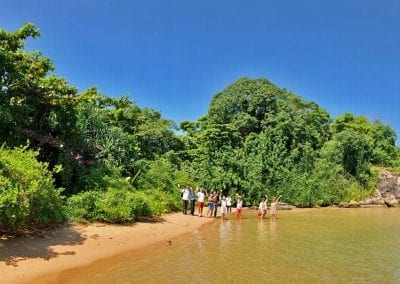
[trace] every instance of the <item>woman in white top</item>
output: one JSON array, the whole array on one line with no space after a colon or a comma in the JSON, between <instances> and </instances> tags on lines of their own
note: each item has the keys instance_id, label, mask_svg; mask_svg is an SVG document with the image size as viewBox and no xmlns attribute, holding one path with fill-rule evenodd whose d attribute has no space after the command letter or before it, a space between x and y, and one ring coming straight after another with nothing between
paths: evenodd
<instances>
[{"instance_id":1,"label":"woman in white top","mask_svg":"<svg viewBox=\"0 0 400 284\"><path fill-rule=\"evenodd\" d=\"M229 195L226 197L227 213L231 213L232 201L231 197Z\"/></svg>"},{"instance_id":2,"label":"woman in white top","mask_svg":"<svg viewBox=\"0 0 400 284\"><path fill-rule=\"evenodd\" d=\"M279 200L281 197L280 195L277 199L274 197L273 196L272 201L270 207L270 216L272 221L275 221L276 216L276 212Z\"/></svg>"},{"instance_id":3,"label":"woman in white top","mask_svg":"<svg viewBox=\"0 0 400 284\"><path fill-rule=\"evenodd\" d=\"M259 206L258 210L259 208L258 217L259 215L261 220L262 219L265 217L267 210L267 205L268 197L266 196L264 197L262 197L262 201L260 202Z\"/></svg>"},{"instance_id":4,"label":"woman in white top","mask_svg":"<svg viewBox=\"0 0 400 284\"><path fill-rule=\"evenodd\" d=\"M222 220L225 220L225 216L227 212L227 203L226 198L224 195L221 200L221 210Z\"/></svg>"},{"instance_id":5,"label":"woman in white top","mask_svg":"<svg viewBox=\"0 0 400 284\"><path fill-rule=\"evenodd\" d=\"M238 219L242 219L242 215L243 201L241 198L241 196L237 194L236 197L237 198L236 201L236 210Z\"/></svg>"}]
</instances>

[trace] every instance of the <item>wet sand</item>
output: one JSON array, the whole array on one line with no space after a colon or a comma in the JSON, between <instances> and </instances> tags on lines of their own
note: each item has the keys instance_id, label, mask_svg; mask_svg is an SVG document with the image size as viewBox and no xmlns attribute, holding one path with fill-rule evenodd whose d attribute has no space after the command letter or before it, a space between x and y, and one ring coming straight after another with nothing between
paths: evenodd
<instances>
[{"instance_id":1,"label":"wet sand","mask_svg":"<svg viewBox=\"0 0 400 284\"><path fill-rule=\"evenodd\" d=\"M159 219L122 226L97 223L88 225L81 225L65 226L40 235L15 238L5 237L0 237L0 283L55 283L57 278L63 271L80 268L101 261L114 258L121 258L126 253L160 242L169 242L171 238L193 231L215 219L204 218L176 213L166 215Z\"/></svg>"}]
</instances>

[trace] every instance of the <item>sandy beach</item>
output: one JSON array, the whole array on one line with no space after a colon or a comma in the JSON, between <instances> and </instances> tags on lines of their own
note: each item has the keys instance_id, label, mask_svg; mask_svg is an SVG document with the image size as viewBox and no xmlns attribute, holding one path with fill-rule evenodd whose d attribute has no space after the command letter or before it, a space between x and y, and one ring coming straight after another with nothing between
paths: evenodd
<instances>
[{"instance_id":1,"label":"sandy beach","mask_svg":"<svg viewBox=\"0 0 400 284\"><path fill-rule=\"evenodd\" d=\"M130 251L143 248L158 242L167 242L172 238L195 230L215 219L204 218L176 213L166 215L161 218L122 226L97 223L86 225L78 225L64 226L39 235L13 238L3 236L0 240L0 283L53 283L61 272L89 265L95 262L118 256Z\"/></svg>"}]
</instances>

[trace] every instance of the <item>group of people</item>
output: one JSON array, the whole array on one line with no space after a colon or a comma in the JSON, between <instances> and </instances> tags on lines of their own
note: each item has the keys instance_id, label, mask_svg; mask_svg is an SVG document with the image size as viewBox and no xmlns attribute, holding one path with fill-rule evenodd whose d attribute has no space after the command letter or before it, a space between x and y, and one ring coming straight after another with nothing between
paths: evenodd
<instances>
[{"instance_id":1,"label":"group of people","mask_svg":"<svg viewBox=\"0 0 400 284\"><path fill-rule=\"evenodd\" d=\"M265 218L267 211L268 207L267 202L268 202L268 198L267 194L264 198L263 196L262 199L259 205L258 210L258 215L261 219ZM277 197L279 198L273 197L270 206L270 219L274 221L276 217L276 212L278 203L281 196Z\"/></svg>"},{"instance_id":2,"label":"group of people","mask_svg":"<svg viewBox=\"0 0 400 284\"><path fill-rule=\"evenodd\" d=\"M233 202L236 202L236 214L238 219L242 219L242 214L243 202L242 197L238 194L235 195L235 201L229 196L222 195L222 189L218 192L216 191L206 192L208 191L202 188L195 190L191 187L186 187L181 189L182 209L183 214L188 214L195 215L195 204L197 199L198 216L203 217L204 208L206 207L207 211L204 217L212 218L217 216L218 202L220 204L222 220L226 219L227 214L232 212L232 208ZM269 198L266 196L261 199L258 210L258 215L261 219L265 218L268 207L267 203ZM270 214L271 220L275 220L277 207L278 202L281 196L277 198L273 197L270 206ZM205 205L206 200L207 199L207 208Z\"/></svg>"}]
</instances>

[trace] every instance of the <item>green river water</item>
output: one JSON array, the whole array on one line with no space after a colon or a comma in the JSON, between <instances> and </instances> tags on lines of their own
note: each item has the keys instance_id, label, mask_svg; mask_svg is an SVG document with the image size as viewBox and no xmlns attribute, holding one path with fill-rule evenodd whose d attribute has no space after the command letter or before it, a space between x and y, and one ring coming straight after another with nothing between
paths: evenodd
<instances>
[{"instance_id":1,"label":"green river water","mask_svg":"<svg viewBox=\"0 0 400 284\"><path fill-rule=\"evenodd\" d=\"M218 219L198 230L167 242L157 244L138 252L133 252L131 257L103 270L87 274L83 280L72 275L63 275L63 281L78 283L291 283L400 283L400 209L378 208L344 209L330 208L286 211L280 210L275 223L269 219L258 220L254 212L247 212L241 222L233 215L223 222Z\"/></svg>"}]
</instances>

